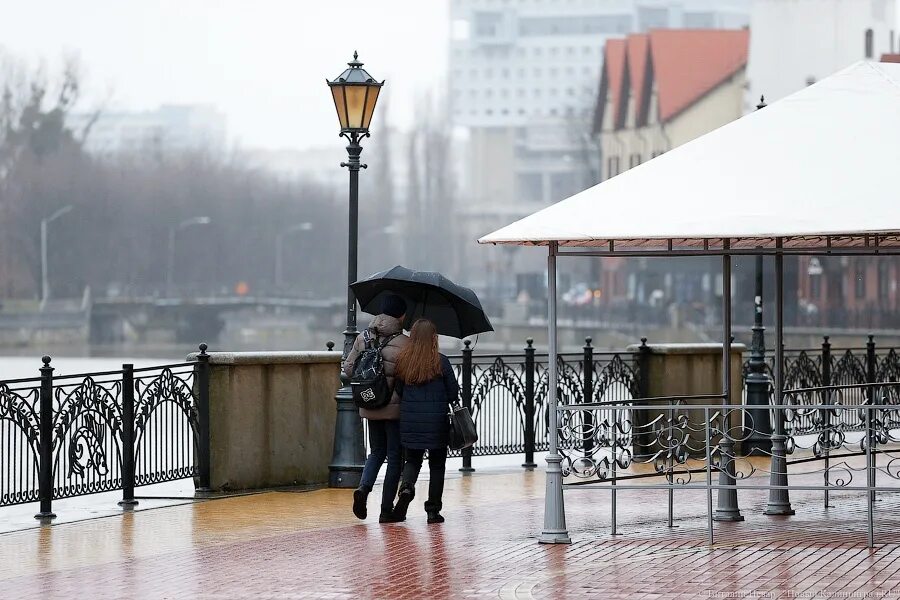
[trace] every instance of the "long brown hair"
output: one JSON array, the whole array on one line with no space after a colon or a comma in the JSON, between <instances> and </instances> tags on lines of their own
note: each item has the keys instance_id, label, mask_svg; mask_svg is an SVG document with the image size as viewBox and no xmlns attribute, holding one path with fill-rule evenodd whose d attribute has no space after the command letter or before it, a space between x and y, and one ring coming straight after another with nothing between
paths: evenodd
<instances>
[{"instance_id":1,"label":"long brown hair","mask_svg":"<svg viewBox=\"0 0 900 600\"><path fill-rule=\"evenodd\" d=\"M432 322L426 319L418 319L412 326L409 336L409 341L399 353L397 361L397 374L403 382L410 384L422 384L439 376L442 372L438 346L438 339L436 327Z\"/></svg>"}]
</instances>

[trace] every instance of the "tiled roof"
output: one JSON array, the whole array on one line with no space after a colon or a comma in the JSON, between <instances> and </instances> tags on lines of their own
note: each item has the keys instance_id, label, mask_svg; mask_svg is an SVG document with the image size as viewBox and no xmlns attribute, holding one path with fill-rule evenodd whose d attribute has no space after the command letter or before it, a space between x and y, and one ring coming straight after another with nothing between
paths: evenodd
<instances>
[{"instance_id":1,"label":"tiled roof","mask_svg":"<svg viewBox=\"0 0 900 600\"><path fill-rule=\"evenodd\" d=\"M640 126L644 123L645 116L642 109L644 101L650 90L646 88L646 73L648 62L649 47L648 43L649 37L646 33L627 36L627 52L630 77L631 94L633 99L636 113L636 125Z\"/></svg>"},{"instance_id":2,"label":"tiled roof","mask_svg":"<svg viewBox=\"0 0 900 600\"><path fill-rule=\"evenodd\" d=\"M880 62L885 63L900 63L900 54L890 54L886 53L881 56Z\"/></svg>"},{"instance_id":3,"label":"tiled roof","mask_svg":"<svg viewBox=\"0 0 900 600\"><path fill-rule=\"evenodd\" d=\"M604 70L608 73L610 105L614 109L613 117L614 129L621 121L622 99L625 92L623 85L625 77L626 43L623 39L607 40L605 51Z\"/></svg>"},{"instance_id":4,"label":"tiled roof","mask_svg":"<svg viewBox=\"0 0 900 600\"><path fill-rule=\"evenodd\" d=\"M662 29L650 31L650 49L659 102L659 118L663 123L675 116L746 66L749 46L749 30L713 30Z\"/></svg>"}]
</instances>

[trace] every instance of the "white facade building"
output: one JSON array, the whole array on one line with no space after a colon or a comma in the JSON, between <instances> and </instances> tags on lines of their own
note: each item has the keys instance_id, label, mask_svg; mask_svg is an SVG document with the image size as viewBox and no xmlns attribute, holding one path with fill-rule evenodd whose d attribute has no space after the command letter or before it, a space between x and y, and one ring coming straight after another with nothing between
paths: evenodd
<instances>
[{"instance_id":1,"label":"white facade building","mask_svg":"<svg viewBox=\"0 0 900 600\"><path fill-rule=\"evenodd\" d=\"M469 240L601 181L598 146L591 136L593 109L598 90L605 40L655 28L740 28L749 25L751 0L450 0L451 34L449 58L450 119L455 126L467 129L466 176L460 209L464 234ZM485 286L494 287L502 276L512 282L512 272L531 268L491 250L477 247L466 260L486 277ZM477 262L487 257L487 268L478 268Z\"/></svg>"},{"instance_id":2,"label":"white facade building","mask_svg":"<svg viewBox=\"0 0 900 600\"><path fill-rule=\"evenodd\" d=\"M879 60L881 55L897 51L898 0L754 0L752 13L749 67L749 95L745 108L751 111L762 94L769 101L778 100L860 60L866 59Z\"/></svg>"},{"instance_id":3,"label":"white facade building","mask_svg":"<svg viewBox=\"0 0 900 600\"><path fill-rule=\"evenodd\" d=\"M212 105L163 105L155 110L136 112L126 111L102 112L97 116L85 113L74 114L69 117L69 125L78 137L86 133L85 148L89 153L105 155L125 153L197 150L221 150L227 142L226 117Z\"/></svg>"}]
</instances>

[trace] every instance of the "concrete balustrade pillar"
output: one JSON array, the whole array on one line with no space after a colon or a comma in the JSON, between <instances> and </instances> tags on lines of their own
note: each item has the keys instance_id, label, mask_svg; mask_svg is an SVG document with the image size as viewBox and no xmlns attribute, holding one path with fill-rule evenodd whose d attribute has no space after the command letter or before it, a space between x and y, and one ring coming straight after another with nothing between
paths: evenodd
<instances>
[{"instance_id":1,"label":"concrete balustrade pillar","mask_svg":"<svg viewBox=\"0 0 900 600\"><path fill-rule=\"evenodd\" d=\"M210 374L210 441L211 489L217 491L328 483L336 410L334 399L339 383L340 352L213 352L209 354Z\"/></svg>"}]
</instances>

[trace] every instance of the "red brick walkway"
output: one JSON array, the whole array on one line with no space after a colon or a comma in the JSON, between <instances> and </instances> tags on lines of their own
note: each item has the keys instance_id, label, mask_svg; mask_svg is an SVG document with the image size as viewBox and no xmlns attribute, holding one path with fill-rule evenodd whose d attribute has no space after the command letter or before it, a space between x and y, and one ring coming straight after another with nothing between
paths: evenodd
<instances>
[{"instance_id":1,"label":"red brick walkway","mask_svg":"<svg viewBox=\"0 0 900 600\"><path fill-rule=\"evenodd\" d=\"M448 481L446 524L426 526L418 499L406 524L378 525L373 515L363 524L349 514L350 492L330 490L304 493L277 492L205 502L0 535L0 598L208 598L217 600L247 598L754 598L865 598L900 597L900 497L881 494L876 514L877 548L865 548L865 506L862 494L833 494L834 508L823 509L820 493L793 494L797 516L785 519L763 517L764 492L740 492L746 522L716 524L716 547L706 546L705 492L682 492L676 495L676 529L665 527L665 491L619 492L619 536L610 536L609 494L604 490L578 490L565 493L570 530L575 542L569 546L543 546L535 543L542 524L543 480L540 473L461 477Z\"/></svg>"}]
</instances>

